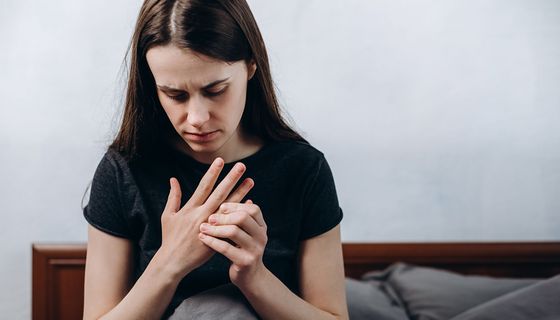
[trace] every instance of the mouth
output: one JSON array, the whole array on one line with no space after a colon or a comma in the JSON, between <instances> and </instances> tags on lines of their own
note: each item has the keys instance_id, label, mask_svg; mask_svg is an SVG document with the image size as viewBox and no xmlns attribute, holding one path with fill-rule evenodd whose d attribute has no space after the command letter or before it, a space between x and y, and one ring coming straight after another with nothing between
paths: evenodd
<instances>
[{"instance_id":1,"label":"mouth","mask_svg":"<svg viewBox=\"0 0 560 320\"><path fill-rule=\"evenodd\" d=\"M199 136L205 136L210 134L214 132L217 132L215 131L210 131L208 132L202 133L198 133L186 132L187 134Z\"/></svg>"},{"instance_id":2,"label":"mouth","mask_svg":"<svg viewBox=\"0 0 560 320\"><path fill-rule=\"evenodd\" d=\"M199 133L185 132L186 135L188 140L195 142L207 142L212 140L216 137L219 130L215 130L217 131L212 131L203 133Z\"/></svg>"}]
</instances>

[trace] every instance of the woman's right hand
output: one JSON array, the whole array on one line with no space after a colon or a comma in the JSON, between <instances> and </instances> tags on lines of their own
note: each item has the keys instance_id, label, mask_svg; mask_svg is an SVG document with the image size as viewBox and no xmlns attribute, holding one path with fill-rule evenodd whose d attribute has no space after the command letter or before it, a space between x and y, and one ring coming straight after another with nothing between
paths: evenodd
<instances>
[{"instance_id":1,"label":"woman's right hand","mask_svg":"<svg viewBox=\"0 0 560 320\"><path fill-rule=\"evenodd\" d=\"M224 165L223 159L217 157L201 180L193 195L184 206L180 209L181 192L180 185L176 178L170 178L171 188L166 205L161 217L162 233L162 242L161 246L156 254L164 260L165 267L174 275L181 279L187 274L209 260L215 252L198 239L200 225L207 220L209 216L215 212L223 202L240 202L254 185L253 179L248 178L230 195L232 190L245 171L245 166L241 163L237 163L212 193L212 190Z\"/></svg>"}]
</instances>

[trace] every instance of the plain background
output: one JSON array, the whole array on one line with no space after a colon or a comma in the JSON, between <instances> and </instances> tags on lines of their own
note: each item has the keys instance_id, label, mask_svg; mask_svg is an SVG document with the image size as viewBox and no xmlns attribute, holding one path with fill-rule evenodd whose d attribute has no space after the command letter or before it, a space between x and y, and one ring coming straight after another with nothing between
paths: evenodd
<instances>
[{"instance_id":1,"label":"plain background","mask_svg":"<svg viewBox=\"0 0 560 320\"><path fill-rule=\"evenodd\" d=\"M340 202L345 214L342 226L343 241L499 241L560 240L560 17L560 2L555 0L359 1L275 1L253 0L249 1L265 39L282 105L306 137L325 154L334 174ZM31 298L31 242L86 242L86 225L81 212L81 200L106 147L118 127L122 97L121 65L141 1L60 1L0 0L0 97L0 209L3 221L0 225L0 314L7 319L29 319Z\"/></svg>"}]
</instances>

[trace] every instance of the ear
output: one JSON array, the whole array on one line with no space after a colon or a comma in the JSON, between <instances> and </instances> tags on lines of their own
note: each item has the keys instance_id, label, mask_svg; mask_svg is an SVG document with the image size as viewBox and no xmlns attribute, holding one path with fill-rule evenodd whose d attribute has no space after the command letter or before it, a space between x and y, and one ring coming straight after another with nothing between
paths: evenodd
<instances>
[{"instance_id":1,"label":"ear","mask_svg":"<svg viewBox=\"0 0 560 320\"><path fill-rule=\"evenodd\" d=\"M252 79L256 71L257 67L257 66L254 60L249 60L251 61L247 62L248 80Z\"/></svg>"}]
</instances>

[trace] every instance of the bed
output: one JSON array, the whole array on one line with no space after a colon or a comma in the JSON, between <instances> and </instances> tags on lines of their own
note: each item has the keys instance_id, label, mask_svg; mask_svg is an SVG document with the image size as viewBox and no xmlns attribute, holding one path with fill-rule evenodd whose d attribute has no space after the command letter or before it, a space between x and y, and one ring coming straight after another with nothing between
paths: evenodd
<instances>
[{"instance_id":1,"label":"bed","mask_svg":"<svg viewBox=\"0 0 560 320\"><path fill-rule=\"evenodd\" d=\"M485 277L516 279L529 281L543 279L549 279L560 274L560 242L527 242L481 243L343 243L345 271L347 278L349 307L356 308L351 302L362 298L354 295L361 290L388 277L392 273L411 270L433 273L442 272L447 276L458 277L464 275L473 275ZM86 252L86 243L32 243L32 318L36 320L45 319L78 319L82 318L83 300L83 281ZM367 308L375 307L375 302L356 312L352 318L358 319L358 313L363 318ZM423 319L408 312L407 317L417 319Z\"/></svg>"}]
</instances>

